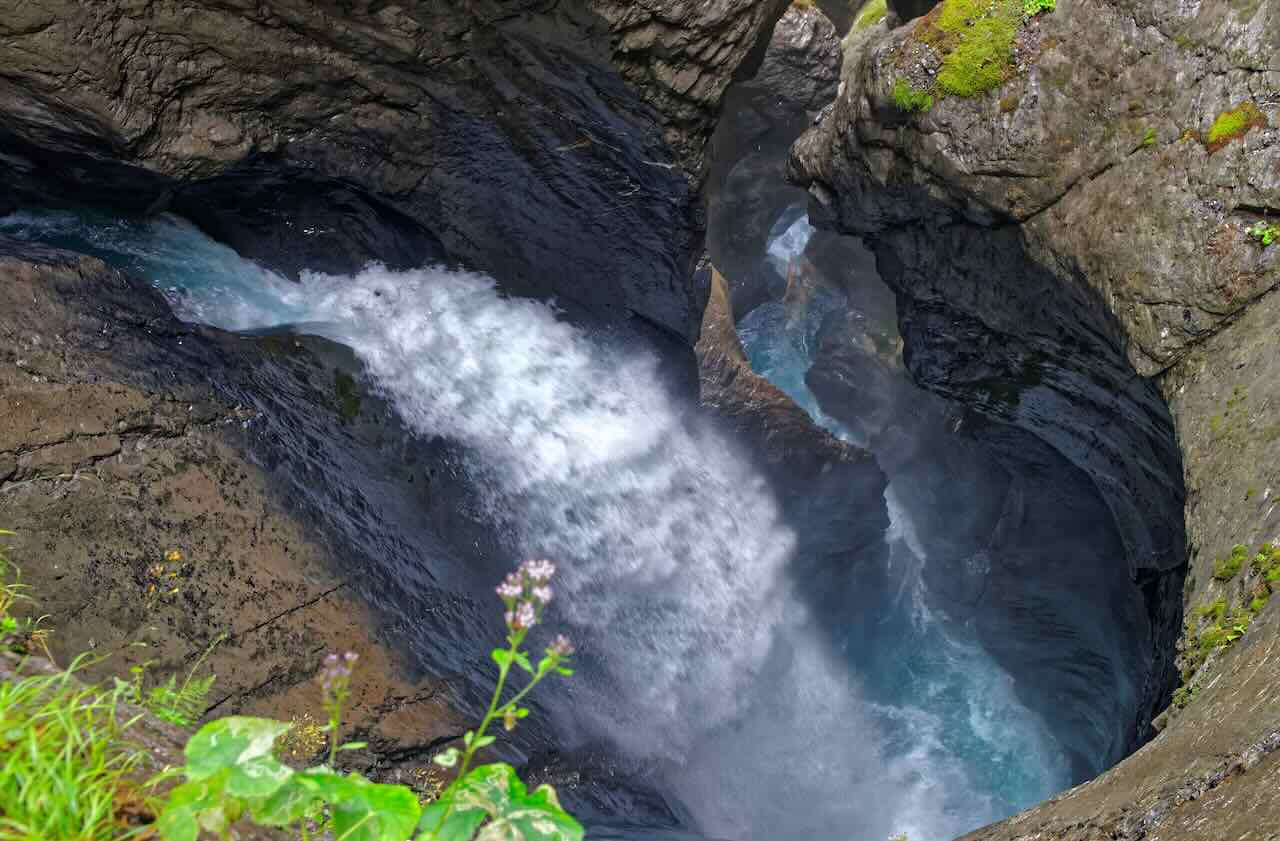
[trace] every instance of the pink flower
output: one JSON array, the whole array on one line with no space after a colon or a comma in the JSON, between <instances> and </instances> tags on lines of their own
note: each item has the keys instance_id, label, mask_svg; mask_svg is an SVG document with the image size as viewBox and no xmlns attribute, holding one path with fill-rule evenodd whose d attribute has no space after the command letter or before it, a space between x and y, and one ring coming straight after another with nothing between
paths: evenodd
<instances>
[{"instance_id":1,"label":"pink flower","mask_svg":"<svg viewBox=\"0 0 1280 841\"><path fill-rule=\"evenodd\" d=\"M575 649L574 645L568 638L563 635L557 635L547 649L548 653L554 656L562 657L566 657L574 653Z\"/></svg>"}]
</instances>

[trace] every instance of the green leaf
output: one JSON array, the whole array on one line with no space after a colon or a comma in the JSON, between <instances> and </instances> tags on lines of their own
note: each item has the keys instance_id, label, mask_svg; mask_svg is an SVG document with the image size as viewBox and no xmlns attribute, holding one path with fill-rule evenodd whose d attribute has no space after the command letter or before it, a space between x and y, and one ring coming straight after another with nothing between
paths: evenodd
<instances>
[{"instance_id":1,"label":"green leaf","mask_svg":"<svg viewBox=\"0 0 1280 841\"><path fill-rule=\"evenodd\" d=\"M209 779L185 783L174 788L170 793L169 799L157 821L157 827L164 841L196 841L199 829L198 818L200 812L214 807L223 799L226 774Z\"/></svg>"},{"instance_id":2,"label":"green leaf","mask_svg":"<svg viewBox=\"0 0 1280 841\"><path fill-rule=\"evenodd\" d=\"M583 834L582 826L563 810L553 789L545 784L530 794L511 766L503 762L477 767L460 782L455 794L458 806L486 810L493 820L482 829L475 841L581 841Z\"/></svg>"},{"instance_id":3,"label":"green leaf","mask_svg":"<svg viewBox=\"0 0 1280 841\"><path fill-rule=\"evenodd\" d=\"M494 743L496 741L496 737L489 735L480 737L474 741L474 745L477 749L482 748Z\"/></svg>"},{"instance_id":4,"label":"green leaf","mask_svg":"<svg viewBox=\"0 0 1280 841\"><path fill-rule=\"evenodd\" d=\"M534 674L534 669L528 656L523 651L517 651L515 654L515 661L522 669L531 674Z\"/></svg>"},{"instance_id":5,"label":"green leaf","mask_svg":"<svg viewBox=\"0 0 1280 841\"><path fill-rule=\"evenodd\" d=\"M566 667L558 667L556 670L558 674L567 677L574 675L574 670L570 668Z\"/></svg>"},{"instance_id":6,"label":"green leaf","mask_svg":"<svg viewBox=\"0 0 1280 841\"><path fill-rule=\"evenodd\" d=\"M332 804L332 827L336 841L403 841L410 837L420 819L421 807L415 794L406 786L374 784L357 775L346 777L348 785L348 796Z\"/></svg>"},{"instance_id":7,"label":"green leaf","mask_svg":"<svg viewBox=\"0 0 1280 841\"><path fill-rule=\"evenodd\" d=\"M496 648L491 651L491 658L501 667L506 667L510 664L512 657L511 651L507 649Z\"/></svg>"},{"instance_id":8,"label":"green leaf","mask_svg":"<svg viewBox=\"0 0 1280 841\"><path fill-rule=\"evenodd\" d=\"M187 761L185 772L190 780L205 779L221 771L265 757L271 757L275 739L288 730L290 725L268 719L233 716L211 722L200 729L188 742L184 751Z\"/></svg>"},{"instance_id":9,"label":"green leaf","mask_svg":"<svg viewBox=\"0 0 1280 841\"><path fill-rule=\"evenodd\" d=\"M475 832L488 816L483 809L467 809L457 806L450 811L449 804L452 800L441 799L428 804L423 811L419 826L421 830L417 837L418 841L471 841ZM441 825L441 819L447 813L448 816Z\"/></svg>"},{"instance_id":10,"label":"green leaf","mask_svg":"<svg viewBox=\"0 0 1280 841\"><path fill-rule=\"evenodd\" d=\"M360 750L368 747L368 743L362 741L360 742L351 742L341 745L336 749L339 751L347 751Z\"/></svg>"},{"instance_id":11,"label":"green leaf","mask_svg":"<svg viewBox=\"0 0 1280 841\"><path fill-rule=\"evenodd\" d=\"M282 786L294 775L294 771L271 755L254 757L231 768L227 786L229 792L234 795L247 798L257 798L269 796Z\"/></svg>"},{"instance_id":12,"label":"green leaf","mask_svg":"<svg viewBox=\"0 0 1280 841\"><path fill-rule=\"evenodd\" d=\"M284 827L295 823L309 813L317 802L316 791L302 780L303 775L297 774L269 796L252 804L251 808L255 821L260 824L273 827Z\"/></svg>"}]
</instances>

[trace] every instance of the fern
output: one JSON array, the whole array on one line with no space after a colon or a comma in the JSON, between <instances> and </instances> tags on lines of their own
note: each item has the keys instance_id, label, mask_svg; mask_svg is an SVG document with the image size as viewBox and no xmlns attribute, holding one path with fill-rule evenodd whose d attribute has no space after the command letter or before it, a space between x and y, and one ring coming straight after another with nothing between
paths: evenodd
<instances>
[{"instance_id":1,"label":"fern","mask_svg":"<svg viewBox=\"0 0 1280 841\"><path fill-rule=\"evenodd\" d=\"M167 681L147 689L142 688L146 669L153 663L149 662L132 667L133 683L129 685L131 700L145 708L157 718L181 727L191 727L202 717L207 707L207 700L216 676L212 674L202 678L196 678L195 674L213 650L225 637L219 636L191 667L182 683L178 684L176 675L171 675Z\"/></svg>"}]
</instances>

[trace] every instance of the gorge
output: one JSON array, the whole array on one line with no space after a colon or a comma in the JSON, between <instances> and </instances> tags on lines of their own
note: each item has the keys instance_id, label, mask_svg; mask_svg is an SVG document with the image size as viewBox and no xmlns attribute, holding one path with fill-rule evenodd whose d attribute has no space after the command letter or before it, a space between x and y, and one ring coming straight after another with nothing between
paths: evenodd
<instances>
[{"instance_id":1,"label":"gorge","mask_svg":"<svg viewBox=\"0 0 1280 841\"><path fill-rule=\"evenodd\" d=\"M1276 117L1280 12L1271 1L1210 7L1075 0L1024 20L1017 65L996 94L942 97L923 113L897 107L892 91L931 11L890 2L885 19L858 29L842 4L640 2L42 3L8 7L0 31L0 273L5 285L0 327L0 519L65 631L57 645L124 648L132 634L154 639L175 671L226 628L235 633L212 663L231 678L223 709L294 714L324 647L348 640L384 658L357 708L371 772L396 780L454 741L484 702L490 642L501 633L491 587L517 557L551 556L562 566L554 620L580 643L580 673L534 705L537 720L500 750L533 779L552 781L595 839L947 839L1029 809L966 838L1242 838L1279 827L1274 609L1260 608L1242 639L1180 678L1198 606L1260 579L1220 580L1214 559L1273 539L1274 250L1250 239L1245 227L1280 210ZM138 604L152 560L178 544L193 561L174 600ZM1248 98L1263 121L1219 150L1186 135ZM1183 678L1198 697L1169 708Z\"/></svg>"}]
</instances>

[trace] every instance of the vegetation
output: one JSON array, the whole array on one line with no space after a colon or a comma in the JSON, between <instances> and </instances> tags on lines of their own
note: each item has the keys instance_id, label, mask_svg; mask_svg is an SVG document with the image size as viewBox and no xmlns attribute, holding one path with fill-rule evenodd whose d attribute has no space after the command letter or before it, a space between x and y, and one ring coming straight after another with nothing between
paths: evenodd
<instances>
[{"instance_id":1,"label":"vegetation","mask_svg":"<svg viewBox=\"0 0 1280 841\"><path fill-rule=\"evenodd\" d=\"M1280 226L1263 221L1259 221L1247 230L1247 234L1266 248L1280 240Z\"/></svg>"},{"instance_id":2,"label":"vegetation","mask_svg":"<svg viewBox=\"0 0 1280 841\"><path fill-rule=\"evenodd\" d=\"M525 562L497 588L506 608L507 644L492 651L499 679L480 726L466 733L462 750L450 749L434 757L439 766L457 770L452 783L437 785L425 804L409 786L378 784L358 774L334 770L339 752L364 749L365 744L341 742L342 718L356 655L328 656L322 677L326 725L309 727L291 743L289 723L235 716L209 721L185 743L183 768L143 777L149 756L129 741L144 713L132 704L140 703L156 715L181 726L195 723L212 680L194 677L208 650L178 685L176 677L151 689L143 686L147 664L134 668L132 681L116 680L110 690L79 681L87 656L52 674L40 673L29 657L41 623L18 618L11 609L26 598L17 572L0 553L0 650L18 668L0 682L0 837L46 841L115 841L158 834L167 841L193 841L203 832L226 836L236 821L293 830L303 839L329 837L343 841L467 841L474 838L514 841L582 841L583 828L561 808L554 790L545 784L530 792L509 764L475 764L478 752L496 741L488 730L499 720L508 731L530 712L521 702L544 678L572 673L567 664L574 648L561 636L553 640L535 665L524 645L550 599L554 565L546 561ZM324 764L298 771L281 760L291 747L312 755L319 746L326 748ZM525 672L525 685L516 692L506 692L513 672Z\"/></svg>"},{"instance_id":3,"label":"vegetation","mask_svg":"<svg viewBox=\"0 0 1280 841\"><path fill-rule=\"evenodd\" d=\"M1217 151L1236 139L1241 138L1253 128L1266 128L1269 122L1253 101L1244 101L1234 108L1219 114L1210 128L1205 140L1205 144L1210 153Z\"/></svg>"},{"instance_id":4,"label":"vegetation","mask_svg":"<svg viewBox=\"0 0 1280 841\"><path fill-rule=\"evenodd\" d=\"M145 756L127 742L128 731L137 719L121 711L130 690L127 684L118 683L111 690L84 686L74 677L89 660L82 656L66 669L49 674L26 674L19 666L33 650L48 654L48 632L41 619L20 618L14 610L29 599L18 569L7 560L0 543L0 658L12 675L0 680L0 837L20 839L113 839L125 836L127 818L141 807L143 787L134 780Z\"/></svg>"},{"instance_id":5,"label":"vegetation","mask_svg":"<svg viewBox=\"0 0 1280 841\"><path fill-rule=\"evenodd\" d=\"M1017 36L1028 20L1055 9L1057 0L945 0L921 21L916 30L916 39L934 48L942 55L942 65L937 76L938 94L972 97L997 88L1013 74Z\"/></svg>"},{"instance_id":6,"label":"vegetation","mask_svg":"<svg viewBox=\"0 0 1280 841\"><path fill-rule=\"evenodd\" d=\"M1157 141L1157 136L1154 129L1148 128L1145 133L1140 144L1142 148L1149 148L1155 145Z\"/></svg>"},{"instance_id":7,"label":"vegetation","mask_svg":"<svg viewBox=\"0 0 1280 841\"><path fill-rule=\"evenodd\" d=\"M887 13L887 0L868 0L860 9L854 20L852 27L853 31L863 31L870 28L883 20Z\"/></svg>"},{"instance_id":8,"label":"vegetation","mask_svg":"<svg viewBox=\"0 0 1280 841\"><path fill-rule=\"evenodd\" d=\"M1213 574L1214 579L1225 582L1234 578L1243 565L1249 550L1244 545L1236 545L1226 559L1220 558L1215 559Z\"/></svg>"},{"instance_id":9,"label":"vegetation","mask_svg":"<svg viewBox=\"0 0 1280 841\"><path fill-rule=\"evenodd\" d=\"M926 111L933 106L934 99L928 92L917 88L906 79L901 77L896 80L893 91L895 105L904 112Z\"/></svg>"},{"instance_id":10,"label":"vegetation","mask_svg":"<svg viewBox=\"0 0 1280 841\"><path fill-rule=\"evenodd\" d=\"M1232 645L1246 634L1253 619L1269 602L1275 589L1280 587L1280 548L1269 543L1261 545L1250 561L1248 548L1237 544L1226 559L1218 558L1214 563L1213 580L1225 585L1234 582L1235 595L1223 595L1196 608L1187 619L1179 646L1182 684L1174 693L1172 705L1175 710L1183 708L1194 699L1200 685L1198 674L1211 655ZM1239 574L1249 559L1248 574L1241 580Z\"/></svg>"}]
</instances>

